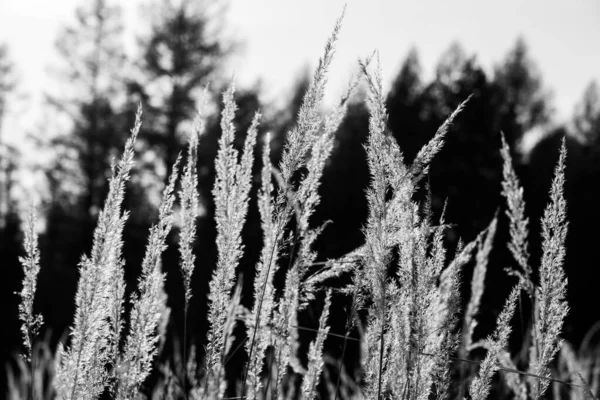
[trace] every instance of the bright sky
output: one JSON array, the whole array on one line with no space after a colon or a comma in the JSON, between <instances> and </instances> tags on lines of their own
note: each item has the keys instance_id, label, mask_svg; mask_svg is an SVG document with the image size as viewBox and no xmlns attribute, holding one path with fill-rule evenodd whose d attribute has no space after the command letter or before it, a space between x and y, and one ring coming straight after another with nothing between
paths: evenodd
<instances>
[{"instance_id":1,"label":"bright sky","mask_svg":"<svg viewBox=\"0 0 600 400\"><path fill-rule=\"evenodd\" d=\"M268 98L285 95L305 65L314 66L337 17L347 2L347 11L329 81L328 98L330 102L343 91L347 82L356 69L356 60L378 48L387 85L396 73L411 45L417 46L426 75L430 77L435 63L453 40L458 40L469 53L476 53L481 64L489 71L500 61L520 34L524 36L549 88L553 90L558 121L569 116L587 84L593 79L600 81L600 0L506 0L502 1L466 0L441 1L423 0L232 0L229 15L229 29L246 44L240 54L232 61L230 74L234 72L239 84L249 84L260 78ZM20 93L26 97L11 108L4 132L11 135L22 135L24 129L33 129L41 123L35 113L48 82L47 68L55 58L54 42L59 25L72 18L76 0L0 0L0 42L7 42L20 77ZM126 25L131 28L137 23L137 11L140 0L126 2Z\"/></svg>"}]
</instances>

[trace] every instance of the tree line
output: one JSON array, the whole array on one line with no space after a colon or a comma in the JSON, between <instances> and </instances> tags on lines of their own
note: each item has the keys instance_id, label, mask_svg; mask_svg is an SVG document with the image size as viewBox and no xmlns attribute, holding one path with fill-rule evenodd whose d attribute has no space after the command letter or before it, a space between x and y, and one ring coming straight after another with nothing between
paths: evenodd
<instances>
[{"instance_id":1,"label":"tree line","mask_svg":"<svg viewBox=\"0 0 600 400\"><path fill-rule=\"evenodd\" d=\"M61 93L47 95L47 108L68 122L64 130L53 136L37 136L38 151L50 154L50 160L40 167L47 183L46 200L39 205L46 224L40 238L42 267L35 306L45 317L48 338L53 345L65 337L73 315L79 258L91 248L93 231L107 191L112 159L120 155L139 102L144 106L144 123L139 136L136 165L124 204L130 215L124 235L127 282L134 282L138 276L148 229L157 216L157 200L183 147L204 90L219 105L219 95L226 81L218 72L236 46L219 31L220 5L191 1L157 1L146 10L147 31L137 40L138 58L129 59L123 45L124 29L121 8L104 0L94 0L77 7L74 22L62 28L55 45L61 62L56 71ZM600 311L585 306L596 302L594 290L599 274L593 264L596 238L588 233L600 220L598 179L600 175L600 89L594 81L587 87L570 121L560 125L555 121L551 98L524 38L520 38L491 72L484 70L476 58L455 42L440 56L432 80L424 80L417 49L410 49L386 96L390 130L409 164L452 110L471 95L470 100L448 133L445 147L431 165L431 177L425 190L431 190L434 214L439 215L447 202L446 221L452 224L444 239L454 248L459 239L470 241L483 230L498 211L501 217L489 271L487 295L495 293L495 284L509 278L504 271L511 256L500 244L508 242L508 223L501 208L502 160L500 154L500 131L505 135L523 185L531 222L540 220L562 138L566 136L568 149L566 194L570 225L565 268L569 279L569 301L572 310L566 322L565 338L577 344L600 318ZM331 220L316 244L321 260L339 257L363 244L361 230L368 214L364 193L370 180L363 146L368 134L368 115L364 91L359 88L339 129L331 159L325 169L321 189L322 200L313 219L315 226ZM0 256L4 277L1 290L4 323L2 359L8 359L20 342L17 316L18 298L14 294L20 287L21 223L14 191L21 183L15 178L21 158L17 149L6 145L0 124ZM193 284L195 293L205 293L216 261L214 206L211 194L220 129L218 118L210 116L199 146L198 185L201 206L196 246L197 266ZM260 88L237 91L236 144L241 146L256 109L267 116L258 133L257 152L267 131L272 133L272 163L278 163L284 137L296 115L309 82L308 76L301 76L284 108L276 110L260 102ZM177 264L179 255L172 245L163 256L163 268L167 273L167 291L172 312L168 345L173 354L187 354L177 347L184 328L193 337L204 337L205 317L183 321L183 290ZM245 252L240 273L251 278L261 242L260 221L257 205L251 202L244 234ZM7 46L0 46L0 122L16 83L14 69ZM510 285L498 285L498 295L484 300L481 329L494 322ZM191 301L189 315L205 315L206 299L196 295ZM532 225L532 260L539 259L540 228ZM343 333L343 323L332 313L332 332ZM184 364L188 360L172 360L166 351L163 361ZM526 145L532 134L539 139L528 149ZM469 283L471 270L465 269L463 281ZM343 306L343 298L334 299L334 306ZM252 279L245 279L245 290L250 290ZM168 240L173 243L178 232L173 232ZM200 358L203 343L196 343ZM255 198L256 184L250 195Z\"/></svg>"}]
</instances>

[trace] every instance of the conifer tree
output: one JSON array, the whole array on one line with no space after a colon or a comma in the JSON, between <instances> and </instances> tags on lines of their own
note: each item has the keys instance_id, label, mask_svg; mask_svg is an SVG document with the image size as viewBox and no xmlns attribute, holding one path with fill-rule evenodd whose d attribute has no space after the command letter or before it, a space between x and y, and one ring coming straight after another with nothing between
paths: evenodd
<instances>
[{"instance_id":1,"label":"conifer tree","mask_svg":"<svg viewBox=\"0 0 600 400\"><path fill-rule=\"evenodd\" d=\"M164 166L165 182L170 173L170 169L186 137L185 133L191 129L185 123L194 119L201 91L209 82L229 51L228 45L222 40L216 21L221 19L220 11L215 11L213 6L218 7L218 2L212 2L184 0L157 0L152 5L150 20L151 26L149 33L140 40L142 49L140 70L142 81L138 88L148 98L150 113L154 118L151 124L151 132L145 134L160 161L158 164Z\"/></svg>"},{"instance_id":2,"label":"conifer tree","mask_svg":"<svg viewBox=\"0 0 600 400\"><path fill-rule=\"evenodd\" d=\"M121 9L117 6L109 4L106 0L96 0L89 2L83 2L76 10L75 22L63 28L56 41L56 48L63 64L57 69L61 82L59 95L48 95L50 103L62 113L72 128L66 135L60 135L53 139L51 145L57 157L48 173L62 175L51 177L69 184L76 182L75 199L70 199L80 205L80 217L86 220L86 232L91 233L95 219L108 190L107 180L110 170L110 162L124 142L122 123L119 113L123 92L123 69L125 61L122 37ZM63 185L58 191L70 191Z\"/></svg>"},{"instance_id":3,"label":"conifer tree","mask_svg":"<svg viewBox=\"0 0 600 400\"><path fill-rule=\"evenodd\" d=\"M0 282L0 312L4 315L12 315L9 310L14 310L18 300L14 293L20 286L14 271L20 271L18 260L19 250L21 249L20 240L21 235L20 228L20 222L16 210L15 198L11 194L16 183L14 173L18 166L20 153L17 148L6 140L10 133L3 127L3 120L7 113L12 96L17 86L17 81L15 75L15 67L9 53L8 45L0 43L0 258L4 274ZM4 349L10 349L20 342L17 326L19 321L15 318L4 318L4 328L0 334ZM5 351L0 350L0 358L8 356Z\"/></svg>"},{"instance_id":4,"label":"conifer tree","mask_svg":"<svg viewBox=\"0 0 600 400\"><path fill-rule=\"evenodd\" d=\"M401 144L404 153L408 160L412 160L418 151L427 140L428 138L423 135L421 112L423 108L423 93L424 87L421 76L421 67L416 48L412 48L409 52L392 84L390 91L387 96L386 103L390 114L389 121L391 131L396 133Z\"/></svg>"},{"instance_id":5,"label":"conifer tree","mask_svg":"<svg viewBox=\"0 0 600 400\"><path fill-rule=\"evenodd\" d=\"M0 44L0 230L6 226L7 216L9 212L10 200L9 196L10 188L10 171L14 169L14 149L4 142L2 125L3 119L5 115L8 95L14 90L15 84L13 69L13 65L9 57L8 48L5 44Z\"/></svg>"},{"instance_id":6,"label":"conifer tree","mask_svg":"<svg viewBox=\"0 0 600 400\"><path fill-rule=\"evenodd\" d=\"M541 128L549 121L552 110L548 91L544 86L539 69L532 59L527 44L523 38L518 38L514 46L508 53L502 63L495 68L494 84L499 92L498 105L501 111L501 130L505 133L507 141L511 149L515 149L525 134L535 128Z\"/></svg>"},{"instance_id":7,"label":"conifer tree","mask_svg":"<svg viewBox=\"0 0 600 400\"><path fill-rule=\"evenodd\" d=\"M574 119L575 133L587 144L596 144L600 139L600 86L593 80L587 87L580 102L576 107Z\"/></svg>"},{"instance_id":8,"label":"conifer tree","mask_svg":"<svg viewBox=\"0 0 600 400\"><path fill-rule=\"evenodd\" d=\"M45 144L53 159L45 167L51 199L46 212L47 231L42 242L42 277L46 266L50 269L48 286L44 284L40 285L40 296L49 298L44 304L44 309L61 309L62 313L54 313L47 318L47 325L52 331L54 340L58 340L70 324L74 309L73 297L78 277L75 266L79 264L81 254L89 253L92 245L94 229L109 188L108 179L111 175L111 162L120 154L127 136L128 127L121 111L124 103L123 74L125 63L122 33L121 8L108 0L94 0L80 2L72 21L64 26L57 36L56 49L60 59L53 67L56 76L57 90L46 95L54 116L62 122L61 131L53 135ZM50 294L45 292L47 287L58 288Z\"/></svg>"},{"instance_id":9,"label":"conifer tree","mask_svg":"<svg viewBox=\"0 0 600 400\"><path fill-rule=\"evenodd\" d=\"M458 221L457 227L448 230L449 236L457 240L458 236L470 241L487 226L494 213L500 180L499 169L499 158L496 143L498 132L498 113L494 107L495 93L485 73L473 55L469 54L457 43L452 43L442 55L436 66L435 78L423 91L420 108L413 113L422 116L419 132L425 132L429 135L442 123L447 113L467 98L469 105L458 117L450 128L445 147L433 162L430 177L434 211L440 212L445 201L455 206L449 208L447 217L451 220ZM419 137L416 145L419 149L431 137Z\"/></svg>"}]
</instances>

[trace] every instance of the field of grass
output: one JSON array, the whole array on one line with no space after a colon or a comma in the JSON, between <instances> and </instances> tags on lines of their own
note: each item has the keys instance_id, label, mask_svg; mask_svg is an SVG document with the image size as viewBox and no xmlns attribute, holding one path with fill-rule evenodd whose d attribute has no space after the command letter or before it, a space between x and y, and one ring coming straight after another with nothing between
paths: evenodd
<instances>
[{"instance_id":1,"label":"field of grass","mask_svg":"<svg viewBox=\"0 0 600 400\"><path fill-rule=\"evenodd\" d=\"M536 399L551 395L552 363L561 348L560 332L567 312L565 275L562 269L567 231L566 204L563 194L566 149L563 143L542 222L542 263L534 280L527 247L529 231L522 188L514 171L507 142L498 143L504 162L502 193L507 202L503 208L510 221L509 249L514 261L506 269L517 281L499 315L494 332L486 338L475 337L488 260L496 230L497 217L472 242L459 244L452 259L447 259L444 238L447 221L433 218L430 196L416 203L415 192L426 186L430 163L442 147L450 125L464 107L469 107L468 98L451 114L409 166L389 130L377 53L360 61L361 78L369 89L369 136L365 145L371 180L367 195L370 213L363 229L365 244L342 258L321 262L313 246L324 226L314 226L310 219L319 203L320 180L356 82L352 82L336 108L325 116L321 110L326 77L341 27L341 17L327 42L299 112L296 125L288 134L280 164L271 164L269 135L262 142L262 154L254 154L261 115L257 112L240 153L234 146L234 84L223 93L222 131L216 163L217 174L213 192L216 208L218 261L209 286L208 331L204 359L189 363L183 384L167 378L153 390L152 398L343 399L491 399L500 380L507 398ZM129 215L122 205L134 157L134 146L142 120L141 107L130 137L111 177L109 193L98 219L92 251L81 259L74 320L68 339L54 355L47 352L37 334L44 321L32 311L40 262L33 209L26 225L23 287L20 310L25 353L21 356L21 372L13 376L10 398L96 399L101 398L132 399L145 396L139 392L154 368L163 342L168 314L161 259L174 219L173 206L180 201L180 264L185 291L185 314L191 297L206 295L190 290L196 255L193 251L198 204L196 167L198 142L204 126L204 111L200 109L185 157L177 160L160 206L159 219L151 229L138 286L131 298L125 298L122 231ZM348 340L360 341L360 369L349 372L338 359L335 375L325 369L331 297L339 295L349 299L343 358ZM248 309L241 304L242 287L235 271L244 252L242 233L250 201L258 201L264 242L254 275L246 274L245 279L253 279L253 305ZM516 307L531 307L531 321L526 326L526 357L516 365L508 348ZM321 314L306 354L301 354L299 313L316 304ZM461 311L460 286L463 266L473 261L475 266L468 305ZM246 351L246 362L235 381L228 381L228 358L237 351ZM563 383L573 398L594 397L583 378ZM250 198L253 162L262 158L258 199ZM284 287L277 287L274 276L282 268L285 274ZM330 284L343 275L349 284L341 288ZM183 336L184 347L193 339ZM473 353L484 355L475 361Z\"/></svg>"}]
</instances>

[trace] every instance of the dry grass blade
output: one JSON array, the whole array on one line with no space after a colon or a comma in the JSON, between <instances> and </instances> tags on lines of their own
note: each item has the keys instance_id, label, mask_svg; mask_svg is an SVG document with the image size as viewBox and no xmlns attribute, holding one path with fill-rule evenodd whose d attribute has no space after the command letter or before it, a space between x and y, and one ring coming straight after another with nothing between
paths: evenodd
<instances>
[{"instance_id":1,"label":"dry grass blade","mask_svg":"<svg viewBox=\"0 0 600 400\"><path fill-rule=\"evenodd\" d=\"M37 279L40 269L40 253L38 247L38 237L36 225L37 218L35 208L32 206L29 210L25 232L24 245L26 253L26 257L20 257L20 262L23 266L24 274L22 291L18 294L21 298L21 302L19 306L19 317L22 323L21 330L26 350L25 358L29 361L31 361L32 352L34 340L38 333L43 323L43 319L41 315L35 315L33 307L37 284Z\"/></svg>"},{"instance_id":2,"label":"dry grass blade","mask_svg":"<svg viewBox=\"0 0 600 400\"><path fill-rule=\"evenodd\" d=\"M90 258L84 256L80 264L80 275L76 297L76 310L71 335L72 339L70 348L60 351L60 365L58 366L54 383L58 399L95 399L106 387L108 376L105 366L113 362L112 353L115 332L111 331L111 320L115 317L111 314L115 309L119 310L122 306L114 304L115 300L121 303L123 299L115 299L113 289L122 274L121 250L122 246L122 233L127 214L121 214L121 205L124 198L125 184L128 180L133 161L135 142L141 126L142 109L140 104L130 138L126 142L124 152L118 164L113 167L113 174L109 184L109 192L103 209L100 214L95 232Z\"/></svg>"},{"instance_id":3,"label":"dry grass blade","mask_svg":"<svg viewBox=\"0 0 600 400\"><path fill-rule=\"evenodd\" d=\"M510 274L518 276L529 296L533 299L533 284L531 278L531 266L529 265L528 238L529 233L528 228L529 221L525 214L525 204L523 196L523 189L520 184L512 165L512 159L510 155L510 150L503 134L501 136L502 142L501 153L503 160L503 169L502 194L506 198L508 209L506 212L510 222L510 236L511 240L508 247L512 255L519 265L520 269L506 269Z\"/></svg>"},{"instance_id":4,"label":"dry grass blade","mask_svg":"<svg viewBox=\"0 0 600 400\"><path fill-rule=\"evenodd\" d=\"M438 129L434 136L417 154L411 167L411 172L414 182L419 182L423 176L427 175L430 163L443 146L446 135L455 119L458 115L466 106L472 97L471 94L467 99L462 102L443 123Z\"/></svg>"},{"instance_id":5,"label":"dry grass blade","mask_svg":"<svg viewBox=\"0 0 600 400\"><path fill-rule=\"evenodd\" d=\"M168 186L164 189L162 203L159 209L159 221L151 228L145 255L142 264L142 270L138 285L138 293L134 294L131 299L132 307L129 332L118 364L117 385L114 398L123 400L133 398L138 392L141 385L150 373L153 359L157 352L157 345L160 339L160 332L159 325L166 312L166 295L164 291L165 274L161 270L161 255L166 248L166 239L172 227L172 210L175 199L174 191L178 175L178 169L180 158L179 156L173 167Z\"/></svg>"}]
</instances>

